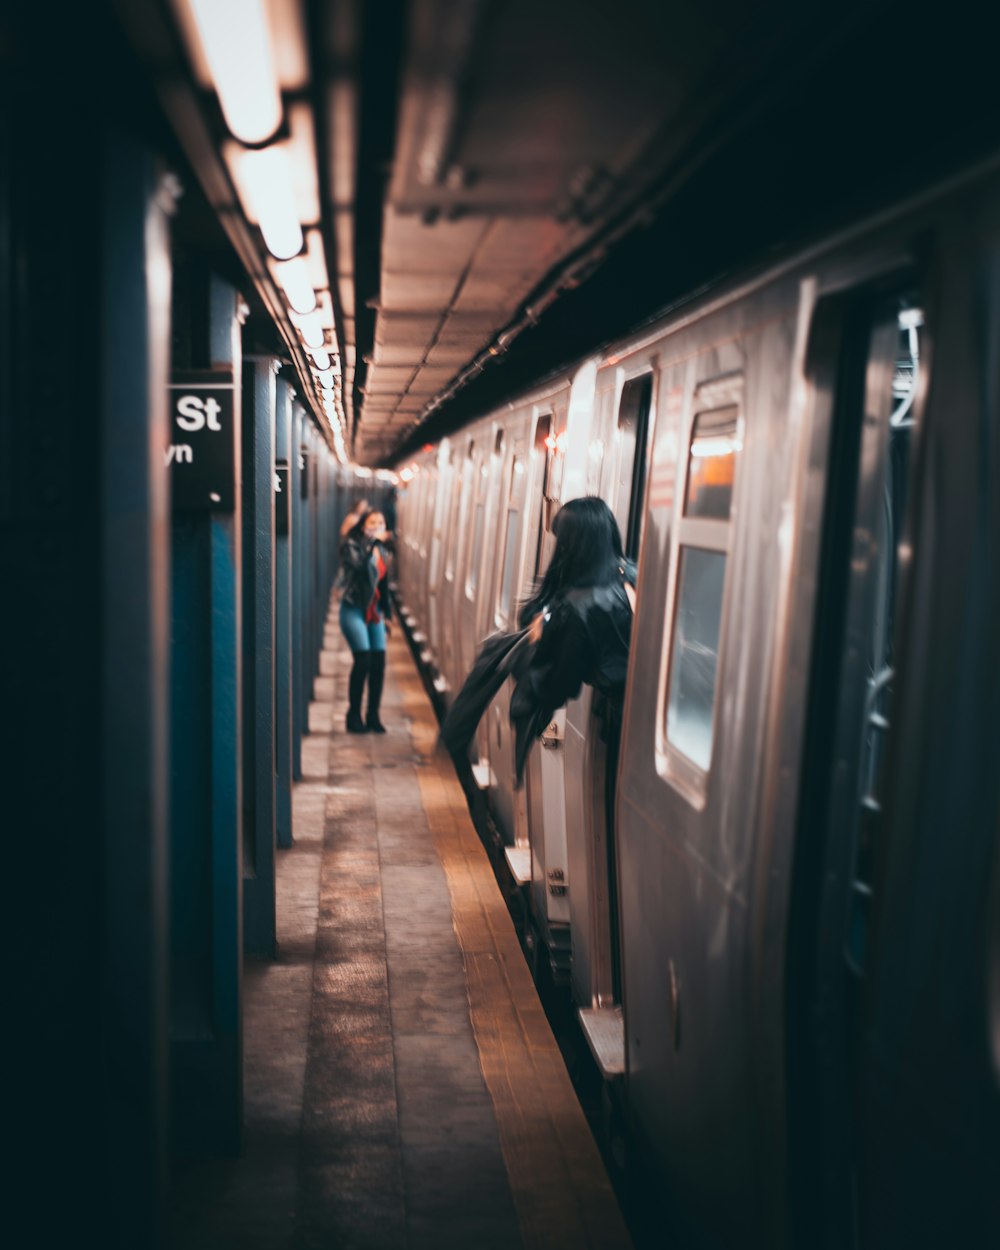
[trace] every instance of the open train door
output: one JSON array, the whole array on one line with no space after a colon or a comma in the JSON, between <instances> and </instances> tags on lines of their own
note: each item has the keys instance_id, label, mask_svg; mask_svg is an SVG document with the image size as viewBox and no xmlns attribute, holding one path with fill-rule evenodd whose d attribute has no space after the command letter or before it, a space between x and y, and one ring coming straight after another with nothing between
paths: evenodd
<instances>
[{"instance_id":1,"label":"open train door","mask_svg":"<svg viewBox=\"0 0 1000 1250\"><path fill-rule=\"evenodd\" d=\"M1000 230L994 200L991 239L956 223L921 336L921 358L933 356L924 409L918 412L920 444L911 469L913 504L901 542L909 565L906 604L897 629L892 705L884 710L890 738L886 767L863 797L870 856L857 867L855 887L871 889L871 923L866 944L852 952L862 960L859 1239L862 1248L1000 1245L1000 754L997 722L1000 688Z\"/></svg>"},{"instance_id":2,"label":"open train door","mask_svg":"<svg viewBox=\"0 0 1000 1250\"><path fill-rule=\"evenodd\" d=\"M541 743L528 754L525 782L529 845L527 863L523 852L514 847L507 855L513 874L520 884L530 882L533 916L541 931L540 938L549 955L553 975L560 980L568 976L570 956L570 913L566 831L564 763L565 711L559 708L542 734ZM557 453L556 423L560 415L558 410L538 416L534 427L531 483L528 510L533 528L529 530L525 564L525 583L534 583L545 573L556 545L552 529L561 482L561 458Z\"/></svg>"},{"instance_id":3,"label":"open train door","mask_svg":"<svg viewBox=\"0 0 1000 1250\"><path fill-rule=\"evenodd\" d=\"M597 1063L606 1077L620 1076L624 1070L624 1027L622 1013L621 929L619 914L618 862L615 820L618 744L616 727L600 719L587 699L582 796L586 809L585 820L590 833L587 865L590 948L578 974L574 971L574 988L580 1008L580 1020ZM620 392L602 489L619 526L626 558L637 562L641 543L645 498L653 376L645 362L641 373L625 379ZM589 985L582 984L589 971ZM584 872L573 874L584 880Z\"/></svg>"}]
</instances>

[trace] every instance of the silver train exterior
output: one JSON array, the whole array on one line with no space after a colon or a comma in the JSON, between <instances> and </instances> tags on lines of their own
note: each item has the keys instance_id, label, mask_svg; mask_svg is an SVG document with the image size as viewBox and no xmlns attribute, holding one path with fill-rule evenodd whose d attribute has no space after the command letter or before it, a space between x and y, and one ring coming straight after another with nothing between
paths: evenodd
<instances>
[{"instance_id":1,"label":"silver train exterior","mask_svg":"<svg viewBox=\"0 0 1000 1250\"><path fill-rule=\"evenodd\" d=\"M565 971L583 1023L663 1191L664 1221L697 1245L823 1246L924 1244L996 1218L990 1166L999 1139L1000 1009L997 719L1000 660L1000 191L994 169L980 170L731 287L699 298L415 457L402 474L398 576L405 609L444 698L459 687L482 637L512 625L517 601L548 560L559 502L589 492L607 499L639 564L639 585L613 821L606 820L604 755L587 690L550 724L522 791L515 791L506 692L480 725L474 767L554 968Z\"/></svg>"}]
</instances>

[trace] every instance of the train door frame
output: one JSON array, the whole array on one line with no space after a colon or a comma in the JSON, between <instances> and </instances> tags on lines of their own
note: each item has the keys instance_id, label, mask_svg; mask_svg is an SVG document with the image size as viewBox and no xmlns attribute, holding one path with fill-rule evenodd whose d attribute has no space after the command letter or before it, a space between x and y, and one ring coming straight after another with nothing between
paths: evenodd
<instances>
[{"instance_id":1,"label":"train door frame","mask_svg":"<svg viewBox=\"0 0 1000 1250\"><path fill-rule=\"evenodd\" d=\"M571 956L570 935L569 873L565 803L565 757L562 748L565 736L565 709L559 709L542 736L540 746L529 751L525 774L524 798L530 858L529 870L533 913L554 974L559 979L567 978ZM526 532L524 559L532 567L534 581L541 577L549 562L555 542L551 527L557 510L562 477L562 452L564 448L567 393L536 407L532 437L534 465L528 507L538 522Z\"/></svg>"},{"instance_id":2,"label":"train door frame","mask_svg":"<svg viewBox=\"0 0 1000 1250\"><path fill-rule=\"evenodd\" d=\"M613 413L614 427L611 435L616 447L615 470L609 486L616 496L611 504L619 524L625 556L638 566L644 529L658 379L658 358L655 353L618 367ZM620 742L614 744L614 774L609 788L609 766L613 747L594 732L591 737L594 764L591 775L593 790L592 817L601 823L601 834L593 838L595 880L604 879L593 897L603 897L608 914L601 928L609 943L609 949L603 962L610 974L610 998L615 1006L623 1002L620 907L620 894L618 885L617 818L618 767ZM618 516L624 452L621 435L626 399L637 385L642 386L635 413L636 433L632 449L632 463L628 481L628 505L623 525ZM603 858L598 858L598 849L603 849Z\"/></svg>"},{"instance_id":3,"label":"train door frame","mask_svg":"<svg viewBox=\"0 0 1000 1250\"><path fill-rule=\"evenodd\" d=\"M894 646L911 548L904 554L892 519L884 526L892 544L890 578L886 582L885 543L878 542L881 520L892 503L894 418L894 385L904 319L923 307L912 270L872 280L821 301L814 312L815 367L835 379L802 754L789 919L787 1041L791 1217L798 1234L815 1245L856 1245L858 1233L860 1052L862 963L858 963L859 899L870 891L858 867L863 845L873 833L877 848L881 790L876 781L878 756L890 745L891 721L882 708L894 673L878 655L873 675L867 675L869 651L883 609L894 617L881 631L882 657ZM903 457L905 517L911 515L915 452L908 430L921 432L928 371L925 332L916 357Z\"/></svg>"},{"instance_id":4,"label":"train door frame","mask_svg":"<svg viewBox=\"0 0 1000 1250\"><path fill-rule=\"evenodd\" d=\"M478 645L493 628L492 609L495 595L496 567L495 552L501 491L507 459L508 439L505 424L493 419L489 424L489 442L493 444L486 463L483 535L477 568L477 577L474 608L474 647ZM477 773L477 782L492 789L497 783L492 770L490 746L489 716L485 714L477 728L476 745L479 763L485 771Z\"/></svg>"},{"instance_id":5,"label":"train door frame","mask_svg":"<svg viewBox=\"0 0 1000 1250\"><path fill-rule=\"evenodd\" d=\"M525 521L529 490L532 417L522 416L508 422L503 469L499 482L496 519L496 543L495 572L489 606L489 625L491 630L510 630L516 627L517 608L521 585L526 528ZM492 786L491 804L506 843L521 848L528 847L527 818L523 790L516 790L514 738L509 716L512 683L508 680L498 692L481 724L487 726Z\"/></svg>"},{"instance_id":6,"label":"train door frame","mask_svg":"<svg viewBox=\"0 0 1000 1250\"><path fill-rule=\"evenodd\" d=\"M567 787L565 802L570 829L571 931L574 998L583 1009L580 1016L587 1030L595 1019L603 1036L613 1015L614 1034L621 1035L622 982L615 813L611 810L607 771L607 747L593 711L591 691L586 690L569 712L567 786L576 785L582 793L574 796ZM617 435L624 397L631 383L647 378L650 385L641 429L644 437L641 449L636 439L632 475L641 458L642 488L638 501L633 500L630 480L630 505L638 514L626 518L626 532L633 526L641 535L646 511L645 495L652 455L659 377L658 352L647 348L623 361L613 357L598 369L587 465L587 489L604 497L614 513L617 504L622 442ZM608 1073L621 1071L623 1040L608 1048Z\"/></svg>"},{"instance_id":7,"label":"train door frame","mask_svg":"<svg viewBox=\"0 0 1000 1250\"><path fill-rule=\"evenodd\" d=\"M489 430L477 425L470 443L471 476L468 513L463 528L468 534L456 566L456 590L458 604L460 672L464 675L471 667L479 640L476 631L479 575L485 533L489 470L484 447L489 442Z\"/></svg>"}]
</instances>

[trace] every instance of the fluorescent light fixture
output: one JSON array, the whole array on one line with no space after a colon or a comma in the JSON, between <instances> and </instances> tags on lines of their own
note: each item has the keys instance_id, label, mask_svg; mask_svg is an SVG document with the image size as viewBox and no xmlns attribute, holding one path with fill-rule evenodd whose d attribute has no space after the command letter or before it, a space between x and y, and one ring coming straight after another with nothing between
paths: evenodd
<instances>
[{"instance_id":1,"label":"fluorescent light fixture","mask_svg":"<svg viewBox=\"0 0 1000 1250\"><path fill-rule=\"evenodd\" d=\"M311 352L316 369L320 372L330 369L331 365L330 356L328 352L322 347Z\"/></svg>"},{"instance_id":2,"label":"fluorescent light fixture","mask_svg":"<svg viewBox=\"0 0 1000 1250\"><path fill-rule=\"evenodd\" d=\"M240 181L250 202L246 207L250 216L258 222L267 248L276 259L288 260L300 253L304 242L292 192L291 176L286 152L276 145L265 149L239 153Z\"/></svg>"},{"instance_id":3,"label":"fluorescent light fixture","mask_svg":"<svg viewBox=\"0 0 1000 1250\"><path fill-rule=\"evenodd\" d=\"M282 108L263 0L188 0L227 126L235 137L247 144L259 144L270 138L281 126Z\"/></svg>"},{"instance_id":4,"label":"fluorescent light fixture","mask_svg":"<svg viewBox=\"0 0 1000 1250\"><path fill-rule=\"evenodd\" d=\"M299 314L305 315L314 312L317 307L316 295L311 283L309 269L304 258L297 257L275 266L275 272L292 309Z\"/></svg>"},{"instance_id":5,"label":"fluorescent light fixture","mask_svg":"<svg viewBox=\"0 0 1000 1250\"><path fill-rule=\"evenodd\" d=\"M325 342L325 336L323 324L318 314L314 313L297 320L297 325L303 340L308 347L316 349L323 349Z\"/></svg>"},{"instance_id":6,"label":"fluorescent light fixture","mask_svg":"<svg viewBox=\"0 0 1000 1250\"><path fill-rule=\"evenodd\" d=\"M334 379L332 373L327 372L318 375L319 384L325 392L332 392L334 389Z\"/></svg>"}]
</instances>

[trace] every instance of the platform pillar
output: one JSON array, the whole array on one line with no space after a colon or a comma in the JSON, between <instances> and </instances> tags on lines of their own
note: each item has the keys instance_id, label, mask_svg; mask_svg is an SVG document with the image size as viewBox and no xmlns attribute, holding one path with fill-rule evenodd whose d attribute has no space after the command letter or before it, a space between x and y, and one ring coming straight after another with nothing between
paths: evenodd
<instances>
[{"instance_id":1,"label":"platform pillar","mask_svg":"<svg viewBox=\"0 0 1000 1250\"><path fill-rule=\"evenodd\" d=\"M302 762L301 739L307 728L308 702L305 696L305 683L304 674L306 662L304 639L305 596L307 550L307 531L304 493L307 489L306 468L308 460L303 443L306 415L300 404L294 403L292 414L292 447L290 461L292 520L292 611L291 615L292 685L292 729L293 771L295 780L302 779Z\"/></svg>"},{"instance_id":2,"label":"platform pillar","mask_svg":"<svg viewBox=\"0 0 1000 1250\"><path fill-rule=\"evenodd\" d=\"M289 848L293 843L292 784L294 769L292 742L292 576L291 555L294 538L292 530L292 495L294 479L290 462L292 439L292 412L293 392L291 386L278 377L276 393L275 452L276 457L275 506L275 701L276 838L278 847Z\"/></svg>"},{"instance_id":3,"label":"platform pillar","mask_svg":"<svg viewBox=\"0 0 1000 1250\"><path fill-rule=\"evenodd\" d=\"M104 161L105 201L103 241L104 285L101 428L103 516L102 821L105 891L104 957L107 1027L105 1072L115 1074L106 1091L111 1171L116 1199L109 1204L109 1220L118 1226L121 1243L157 1245L166 1172L167 1038L168 643L165 629L169 592L169 492L162 450L169 440L166 396L171 318L169 217L173 211L176 182L128 137L114 137L107 143Z\"/></svg>"},{"instance_id":4,"label":"platform pillar","mask_svg":"<svg viewBox=\"0 0 1000 1250\"><path fill-rule=\"evenodd\" d=\"M274 450L277 360L271 357L248 359L243 366L243 612L243 689L245 730L243 738L244 952L273 958L276 950L275 875L275 641L274 594L275 463Z\"/></svg>"},{"instance_id":5,"label":"platform pillar","mask_svg":"<svg viewBox=\"0 0 1000 1250\"><path fill-rule=\"evenodd\" d=\"M171 674L171 1107L174 1148L181 1153L235 1153L240 1147L242 1127L242 691L240 446L241 298L233 288L189 260L175 285L174 367L220 372L232 382L234 510L175 512L173 523Z\"/></svg>"}]
</instances>

